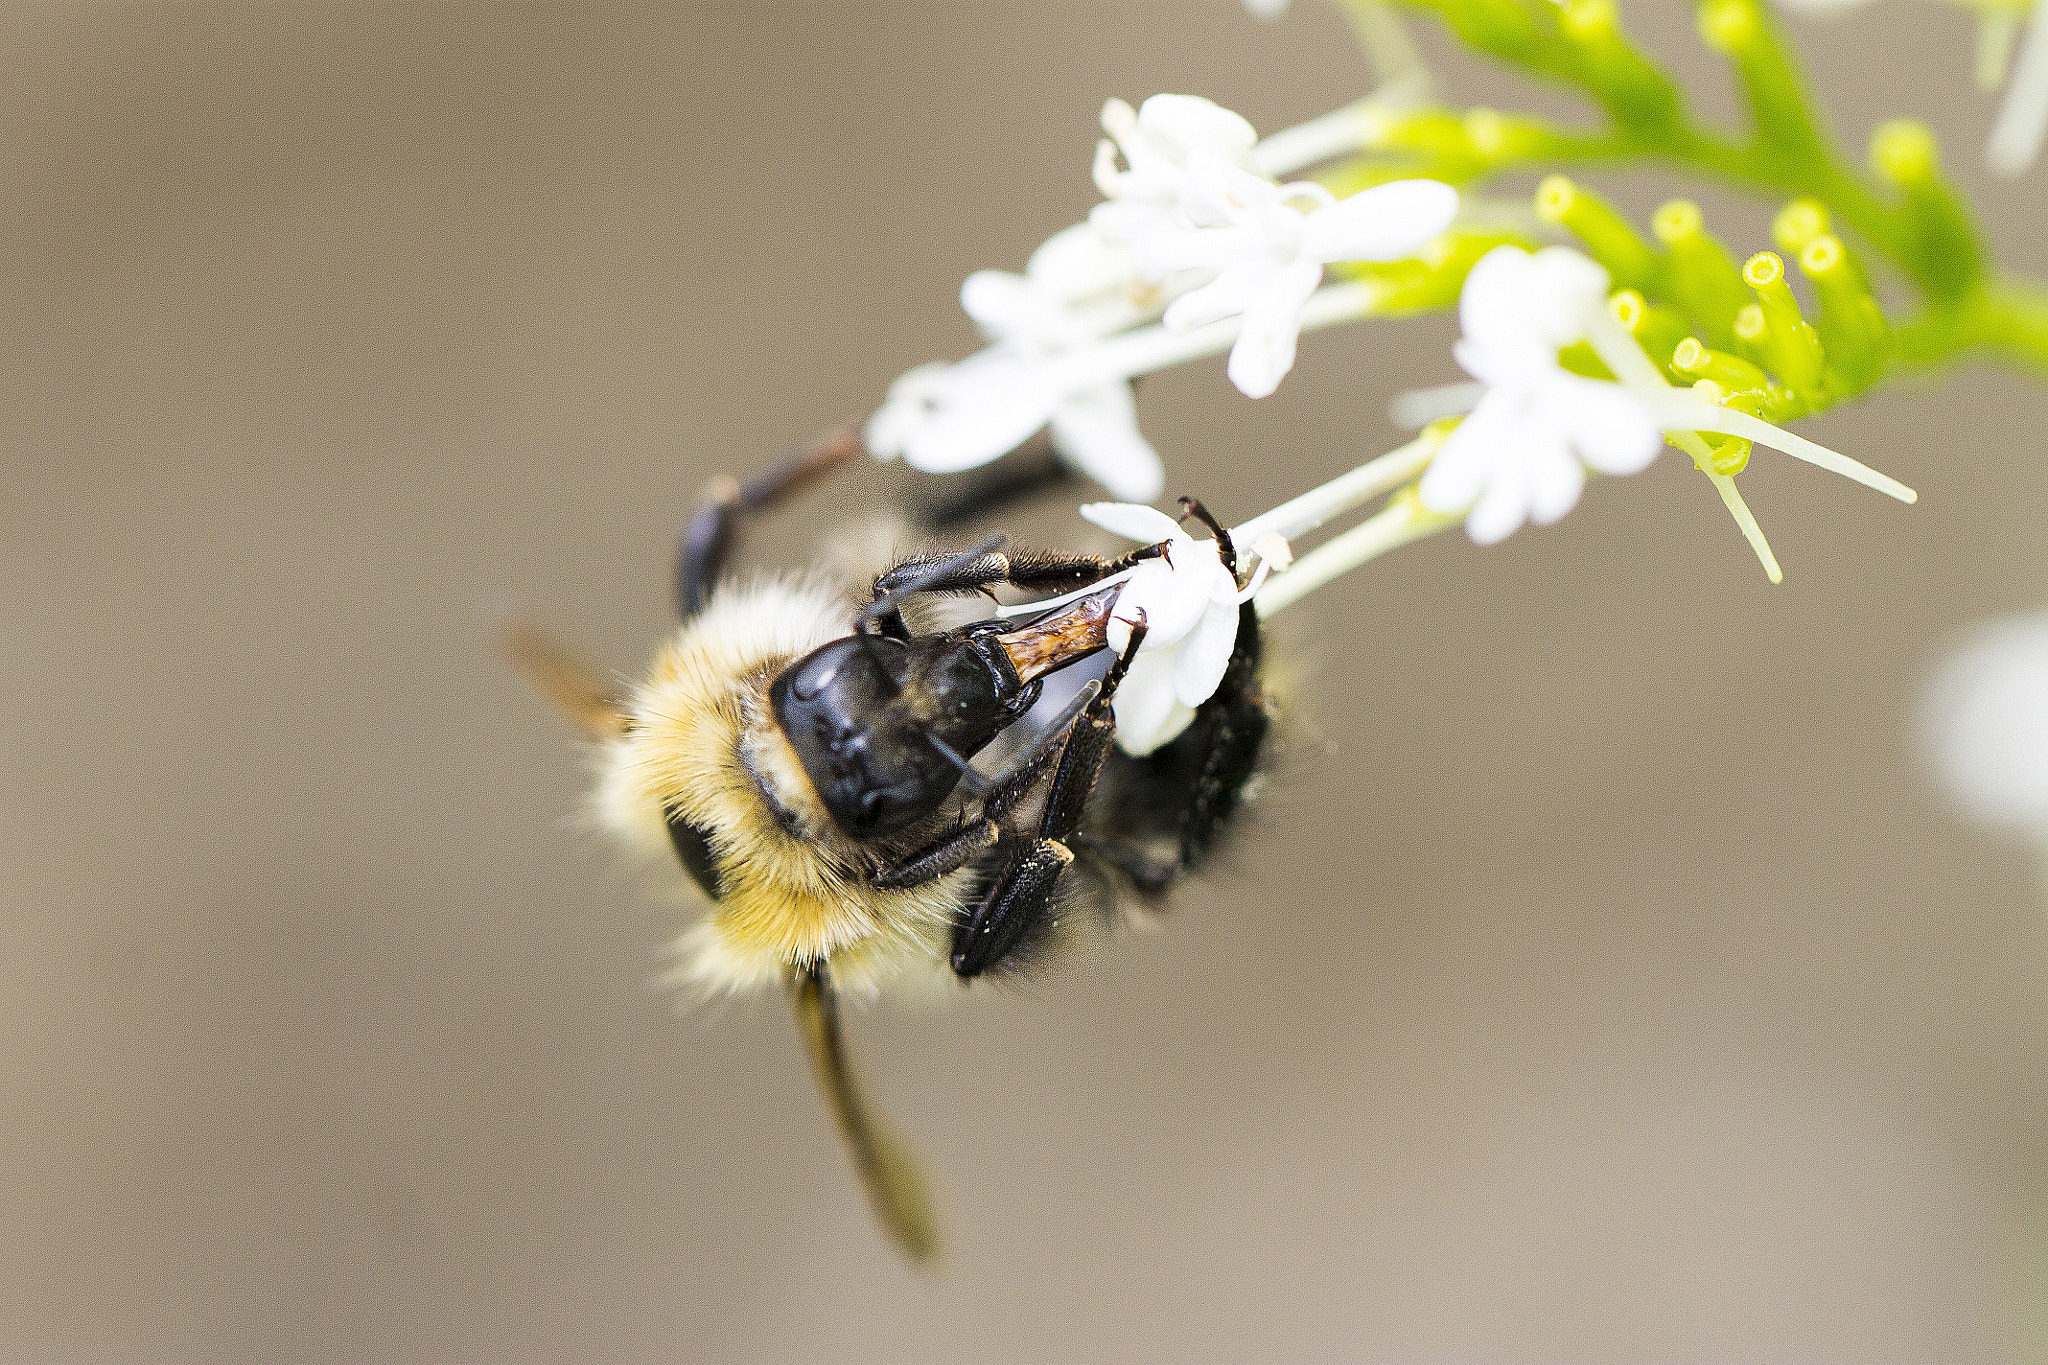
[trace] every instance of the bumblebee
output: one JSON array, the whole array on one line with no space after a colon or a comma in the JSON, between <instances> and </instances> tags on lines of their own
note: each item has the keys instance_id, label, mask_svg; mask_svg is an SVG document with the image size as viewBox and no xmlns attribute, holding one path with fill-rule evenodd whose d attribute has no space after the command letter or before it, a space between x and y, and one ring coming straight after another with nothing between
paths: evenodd
<instances>
[{"instance_id":1,"label":"bumblebee","mask_svg":"<svg viewBox=\"0 0 2048 1365\"><path fill-rule=\"evenodd\" d=\"M682 939L683 975L713 990L786 985L818 1082L878 1216L911 1260L936 1254L935 1224L924 1184L900 1144L869 1115L846 1055L837 1003L843 994L868 996L908 976L978 978L1014 964L1059 921L1063 879L1076 875L1153 900L1206 857L1256 769L1271 717L1259 676L1260 624L1246 601L1223 683L1177 738L1142 758L1115 748L1113 698L1146 634L1140 618L1120 651L1109 651L1108 628L1126 569L1170 552L1162 543L1121 556L1006 550L1002 539L905 558L854 591L822 571L744 579L725 577L740 524L859 453L858 431L842 431L747 481L714 480L683 534L675 586L681 624L637 686L616 692L535 631L518 629L508 643L515 661L599 744L596 807L601 822L637 848L677 859L710 903L707 916ZM1000 586L1054 599L1043 612L919 631L909 623L933 599L993 595ZM1102 656L1108 663L1061 702L1045 700L1048 680ZM1224 568L1238 573L1231 538L1198 502L1182 500L1187 513L1212 529Z\"/></svg>"}]
</instances>

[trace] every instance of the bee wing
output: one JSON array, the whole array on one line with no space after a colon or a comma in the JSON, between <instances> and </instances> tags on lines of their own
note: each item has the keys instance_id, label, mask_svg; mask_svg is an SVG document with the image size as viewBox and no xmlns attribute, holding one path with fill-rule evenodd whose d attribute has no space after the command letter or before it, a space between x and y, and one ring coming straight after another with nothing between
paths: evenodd
<instances>
[{"instance_id":1,"label":"bee wing","mask_svg":"<svg viewBox=\"0 0 2048 1365\"><path fill-rule=\"evenodd\" d=\"M624 733L630 719L623 699L599 677L596 671L547 634L524 622L512 624L502 635L502 652L556 708L581 728L590 739L611 739Z\"/></svg>"},{"instance_id":2,"label":"bee wing","mask_svg":"<svg viewBox=\"0 0 2048 1365\"><path fill-rule=\"evenodd\" d=\"M800 975L792 992L796 1020L821 1091L851 1155L871 1205L900 1250L914 1263L928 1263L938 1255L936 1219L928 1188L914 1158L893 1134L876 1124L863 1103L843 1045L836 1000L822 964Z\"/></svg>"}]
</instances>

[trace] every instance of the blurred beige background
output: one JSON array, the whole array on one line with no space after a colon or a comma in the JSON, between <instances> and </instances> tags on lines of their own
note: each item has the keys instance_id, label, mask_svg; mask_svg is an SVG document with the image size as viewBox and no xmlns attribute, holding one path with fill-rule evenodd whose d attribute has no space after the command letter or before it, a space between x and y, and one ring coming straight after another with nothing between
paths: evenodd
<instances>
[{"instance_id":1,"label":"blurred beige background","mask_svg":"<svg viewBox=\"0 0 2048 1365\"><path fill-rule=\"evenodd\" d=\"M1964 622L2048 601L2046 394L2004 373L1972 371L1816 422L1814 434L1920 487L1912 510L1765 454L1743 482L1790 575L1769 588L1709 490L1677 456L1490 552L1449 536L1391 557L1281 619L1301 681L1296 742L1223 871L1185 892L1167 932L1120 939L1098 963L939 1009L878 1009L852 1025L877 1096L930 1159L946 1211L949 1260L930 1278L905 1272L871 1228L775 1000L680 1014L653 982L678 921L567 823L584 781L575 745L489 651L491 614L517 602L620 671L637 670L664 628L671 539L698 485L866 411L898 370L972 347L956 288L1082 214L1099 102L1171 89L1212 95L1271 131L1355 95L1365 75L1335 17L1307 0L1272 27L1207 2L578 8L17 5L0 12L1 601L0 1354L22 1360L2029 1358L2048 1350L2048 927L2032 859L1959 823L1927 779L1909 727L1920 679ZM1210 363L1159 377L1140 398L1173 484L1241 517L1388 446L1387 395L1454 376L1441 317L1312 338L1278 396L1253 405ZM1819 34L1814 69L1851 141L1898 110L1935 122L2013 265L2047 271L2048 170L1995 187L1974 167L1992 103L1968 90L1969 21L1946 7L1894 5ZM791 562L860 490L858 479L762 530L752 561ZM1636 23L1726 105L1682 7L1635 3ZM1426 31L1456 97L1527 100ZM1707 197L1713 221L1754 249L1767 214ZM1600 181L1641 212L1672 186L1638 176Z\"/></svg>"}]
</instances>

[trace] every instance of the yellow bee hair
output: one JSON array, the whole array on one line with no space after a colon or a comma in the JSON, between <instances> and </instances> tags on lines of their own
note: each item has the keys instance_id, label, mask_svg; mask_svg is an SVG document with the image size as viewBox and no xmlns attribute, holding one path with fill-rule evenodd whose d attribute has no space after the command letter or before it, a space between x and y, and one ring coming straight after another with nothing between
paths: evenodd
<instances>
[{"instance_id":1,"label":"yellow bee hair","mask_svg":"<svg viewBox=\"0 0 2048 1365\"><path fill-rule=\"evenodd\" d=\"M852 632L857 608L840 588L820 577L765 576L723 584L660 651L646 677L622 700L623 726L601 744L595 806L599 821L634 848L674 864L667 822L674 815L703 830L718 866L722 893L703 922L682 936L676 979L708 994L789 983L796 974L828 959L836 991L868 997L908 973L942 979L952 912L965 872L908 890L879 890L868 880L873 855L838 830L771 714L768 691L776 674L798 657Z\"/></svg>"}]
</instances>

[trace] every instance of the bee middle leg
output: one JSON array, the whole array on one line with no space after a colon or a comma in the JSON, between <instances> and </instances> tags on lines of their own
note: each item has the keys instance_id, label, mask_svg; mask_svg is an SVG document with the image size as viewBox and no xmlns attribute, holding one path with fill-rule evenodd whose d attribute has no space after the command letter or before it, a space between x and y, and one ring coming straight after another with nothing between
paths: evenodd
<instances>
[{"instance_id":1,"label":"bee middle leg","mask_svg":"<svg viewBox=\"0 0 2048 1365\"><path fill-rule=\"evenodd\" d=\"M681 538L676 565L676 603L680 617L686 622L699 611L725 569L735 545L739 522L803 488L858 454L862 448L859 428L849 427L828 434L809 446L743 481L722 474L707 484Z\"/></svg>"},{"instance_id":2,"label":"bee middle leg","mask_svg":"<svg viewBox=\"0 0 2048 1365\"><path fill-rule=\"evenodd\" d=\"M968 918L956 925L950 964L957 975L971 980L998 965L1042 923L1051 909L1059 877L1074 860L1074 852L1068 843L1081 829L1114 733L1113 696L1146 635L1142 620L1132 627L1130 641L1102 680L1100 689L1084 709L1068 734L1049 785L1035 838L1017 850Z\"/></svg>"}]
</instances>

